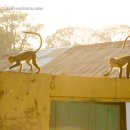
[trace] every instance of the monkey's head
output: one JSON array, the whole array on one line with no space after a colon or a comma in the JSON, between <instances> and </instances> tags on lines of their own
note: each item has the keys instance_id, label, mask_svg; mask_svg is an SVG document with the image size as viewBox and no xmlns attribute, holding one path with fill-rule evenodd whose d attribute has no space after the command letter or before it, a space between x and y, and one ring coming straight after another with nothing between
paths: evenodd
<instances>
[{"instance_id":1,"label":"monkey's head","mask_svg":"<svg viewBox=\"0 0 130 130\"><path fill-rule=\"evenodd\" d=\"M117 66L118 63L117 62L118 59L116 58L110 58L110 63L112 67L113 65L113 67Z\"/></svg>"},{"instance_id":2,"label":"monkey's head","mask_svg":"<svg viewBox=\"0 0 130 130\"><path fill-rule=\"evenodd\" d=\"M15 60L14 56L10 56L9 55L8 60L10 63L14 63L15 61Z\"/></svg>"}]
</instances>

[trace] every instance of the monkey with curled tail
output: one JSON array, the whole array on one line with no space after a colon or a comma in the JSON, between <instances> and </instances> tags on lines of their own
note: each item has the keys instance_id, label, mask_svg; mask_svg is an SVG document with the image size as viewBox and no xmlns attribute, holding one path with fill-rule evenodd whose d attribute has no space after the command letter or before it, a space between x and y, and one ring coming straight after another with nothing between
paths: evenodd
<instances>
[{"instance_id":1,"label":"monkey with curled tail","mask_svg":"<svg viewBox=\"0 0 130 130\"><path fill-rule=\"evenodd\" d=\"M38 70L37 73L41 72L40 71L40 68L37 64L37 62L36 53L41 49L42 45L42 39L41 35L35 32L23 31L25 34L34 34L38 36L39 36L40 40L40 45L38 49L34 51L28 51L21 53L17 55L11 56L8 57L8 61L11 63L16 63L8 68L11 69L17 66L20 66L20 73L22 70L22 63L20 62L25 61L26 61L26 63L30 66L30 70L32 70L32 65L33 64ZM32 60L32 64L31 63L30 63Z\"/></svg>"},{"instance_id":2,"label":"monkey with curled tail","mask_svg":"<svg viewBox=\"0 0 130 130\"><path fill-rule=\"evenodd\" d=\"M119 70L119 78L123 77L122 76L122 71L123 67L127 66L126 67L126 74L127 78L129 78L130 68L130 56L123 56L125 57L115 58L110 58L109 62L110 60L110 68L108 72L109 73L107 73L102 76L106 76L110 75L110 74L114 68L120 69ZM127 40L130 36L130 35L128 36L127 36L123 43L123 50L124 48Z\"/></svg>"}]
</instances>

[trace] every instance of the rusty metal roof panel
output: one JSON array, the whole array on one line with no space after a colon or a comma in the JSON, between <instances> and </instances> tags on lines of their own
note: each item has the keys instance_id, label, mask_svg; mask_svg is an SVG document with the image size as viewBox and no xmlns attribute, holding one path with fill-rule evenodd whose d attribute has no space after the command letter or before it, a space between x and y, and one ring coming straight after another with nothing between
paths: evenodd
<instances>
[{"instance_id":1,"label":"rusty metal roof panel","mask_svg":"<svg viewBox=\"0 0 130 130\"><path fill-rule=\"evenodd\" d=\"M99 77L106 73L109 68L109 59L112 57L119 57L123 56L130 55L130 46L127 44L124 50L122 48L122 43L124 42L116 42L114 43L107 43L90 45L80 46L73 47L71 48L63 54L58 56L58 57L44 66L42 68L42 72L47 73L49 73L59 75L65 74L66 75L71 75L87 77ZM114 70L111 75L111 77L118 77L118 71L116 70ZM123 74L124 75L125 71Z\"/></svg>"}]
</instances>

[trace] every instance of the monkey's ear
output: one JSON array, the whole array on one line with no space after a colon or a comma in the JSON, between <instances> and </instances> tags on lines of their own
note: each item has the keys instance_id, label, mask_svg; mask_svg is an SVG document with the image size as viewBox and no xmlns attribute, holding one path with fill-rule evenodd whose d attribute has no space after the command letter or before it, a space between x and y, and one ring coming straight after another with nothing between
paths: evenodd
<instances>
[{"instance_id":1,"label":"monkey's ear","mask_svg":"<svg viewBox=\"0 0 130 130\"><path fill-rule=\"evenodd\" d=\"M10 56L9 55L8 60L10 63L14 63L15 59L14 60L14 56Z\"/></svg>"}]
</instances>

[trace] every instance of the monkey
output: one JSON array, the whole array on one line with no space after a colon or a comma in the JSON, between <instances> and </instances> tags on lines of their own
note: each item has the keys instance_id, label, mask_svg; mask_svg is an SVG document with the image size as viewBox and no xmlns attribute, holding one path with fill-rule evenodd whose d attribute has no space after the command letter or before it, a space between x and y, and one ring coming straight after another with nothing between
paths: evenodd
<instances>
[{"instance_id":1,"label":"monkey","mask_svg":"<svg viewBox=\"0 0 130 130\"><path fill-rule=\"evenodd\" d=\"M110 74L114 68L120 69L119 70L119 78L123 77L122 76L122 70L125 65L126 65L126 74L127 78L129 78L130 68L130 56L123 56L125 57L115 58L110 58L110 68L108 72L109 73L107 73L102 76L106 76L110 75Z\"/></svg>"},{"instance_id":2,"label":"monkey","mask_svg":"<svg viewBox=\"0 0 130 130\"><path fill-rule=\"evenodd\" d=\"M130 36L130 35L128 36L127 36L123 43L123 50L124 48L127 40Z\"/></svg>"},{"instance_id":3,"label":"monkey","mask_svg":"<svg viewBox=\"0 0 130 130\"><path fill-rule=\"evenodd\" d=\"M42 39L41 35L35 32L23 31L25 34L35 34L39 36L40 40L40 45L38 49L34 51L28 51L21 53L17 55L11 56L8 57L8 61L11 63L16 63L8 68L10 69L10 70L15 67L18 66L20 66L20 70L19 70L21 73L22 69L22 63L20 62L25 61L26 61L26 63L30 66L30 70L32 70L32 65L33 64L38 70L37 73L41 72L40 71L40 68L37 64L36 58L36 54L40 49L42 46ZM32 64L29 62L32 60Z\"/></svg>"}]
</instances>

